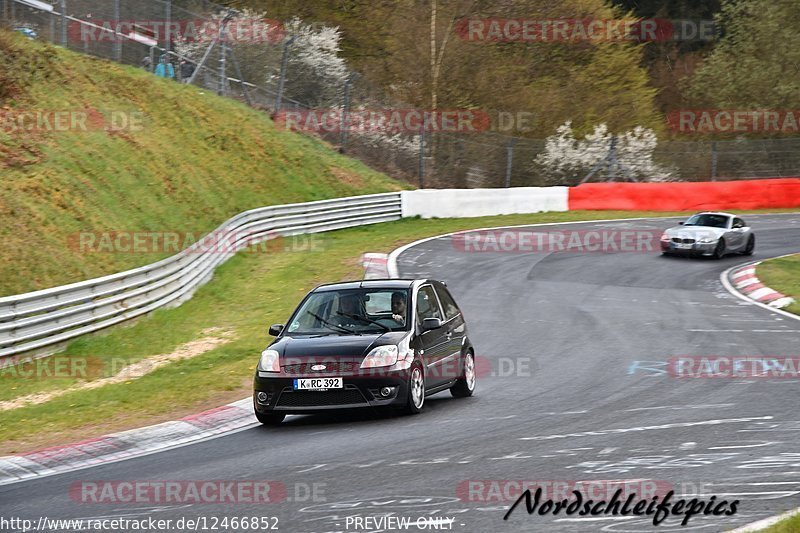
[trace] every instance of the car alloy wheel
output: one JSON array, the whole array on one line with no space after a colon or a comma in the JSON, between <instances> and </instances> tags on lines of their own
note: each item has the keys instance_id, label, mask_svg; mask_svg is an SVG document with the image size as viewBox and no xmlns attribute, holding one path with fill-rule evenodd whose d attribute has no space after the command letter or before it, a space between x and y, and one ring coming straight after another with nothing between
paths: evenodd
<instances>
[{"instance_id":1,"label":"car alloy wheel","mask_svg":"<svg viewBox=\"0 0 800 533\"><path fill-rule=\"evenodd\" d=\"M716 247L713 253L713 258L716 259L722 259L725 253L725 243L724 239L720 238Z\"/></svg>"},{"instance_id":2,"label":"car alloy wheel","mask_svg":"<svg viewBox=\"0 0 800 533\"><path fill-rule=\"evenodd\" d=\"M463 374L450 389L452 396L457 398L468 397L472 395L474 391L476 383L476 378L474 354L472 352L468 352L464 359L464 367Z\"/></svg>"},{"instance_id":3,"label":"car alloy wheel","mask_svg":"<svg viewBox=\"0 0 800 533\"><path fill-rule=\"evenodd\" d=\"M748 256L753 254L755 246L755 238L752 234L748 240L748 242L744 251L743 254Z\"/></svg>"},{"instance_id":4,"label":"car alloy wheel","mask_svg":"<svg viewBox=\"0 0 800 533\"><path fill-rule=\"evenodd\" d=\"M419 413L423 407L425 399L425 385L424 376L420 366L414 366L409 377L408 384L409 391L408 394L408 401L406 411L411 414Z\"/></svg>"}]
</instances>

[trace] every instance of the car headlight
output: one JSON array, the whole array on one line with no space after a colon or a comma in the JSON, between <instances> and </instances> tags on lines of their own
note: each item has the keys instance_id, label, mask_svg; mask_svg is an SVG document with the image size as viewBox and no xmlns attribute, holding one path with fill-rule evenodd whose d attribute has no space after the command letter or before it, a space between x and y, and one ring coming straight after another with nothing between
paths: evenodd
<instances>
[{"instance_id":1,"label":"car headlight","mask_svg":"<svg viewBox=\"0 0 800 533\"><path fill-rule=\"evenodd\" d=\"M279 353L275 350L271 349L267 349L262 352L258 367L260 371L271 372L280 372L280 368Z\"/></svg>"},{"instance_id":2,"label":"car headlight","mask_svg":"<svg viewBox=\"0 0 800 533\"><path fill-rule=\"evenodd\" d=\"M670 237L667 233L663 233L660 239L662 242L666 242L670 241Z\"/></svg>"},{"instance_id":3,"label":"car headlight","mask_svg":"<svg viewBox=\"0 0 800 533\"><path fill-rule=\"evenodd\" d=\"M697 242L701 244L710 244L718 241L718 237L700 237Z\"/></svg>"},{"instance_id":4,"label":"car headlight","mask_svg":"<svg viewBox=\"0 0 800 533\"><path fill-rule=\"evenodd\" d=\"M392 366L398 362L398 346L394 345L387 345L374 348L365 358L359 367L363 369L370 368L375 368Z\"/></svg>"}]
</instances>

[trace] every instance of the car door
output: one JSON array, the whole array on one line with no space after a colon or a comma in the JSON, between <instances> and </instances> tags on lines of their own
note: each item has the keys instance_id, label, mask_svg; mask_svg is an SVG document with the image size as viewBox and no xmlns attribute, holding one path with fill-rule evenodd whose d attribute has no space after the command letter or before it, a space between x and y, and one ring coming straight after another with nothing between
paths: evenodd
<instances>
[{"instance_id":1,"label":"car door","mask_svg":"<svg viewBox=\"0 0 800 533\"><path fill-rule=\"evenodd\" d=\"M426 331L422 331L423 320L427 318L437 318L445 322L439 302L432 284L425 284L420 287L416 296L416 327L418 332L423 353L423 360L426 367L425 372L426 384L429 389L447 380L442 374L441 362L448 354L448 344L450 340L445 327Z\"/></svg>"},{"instance_id":2,"label":"car door","mask_svg":"<svg viewBox=\"0 0 800 533\"><path fill-rule=\"evenodd\" d=\"M444 284L435 281L433 284L437 293L445 319L443 326L446 330L445 335L448 339L448 354L443 361L442 366L447 370L446 374L450 379L454 379L460 376L460 370L461 366L460 357L463 344L466 334L466 325L462 314L451 294Z\"/></svg>"},{"instance_id":3,"label":"car door","mask_svg":"<svg viewBox=\"0 0 800 533\"><path fill-rule=\"evenodd\" d=\"M741 218L735 217L732 222L732 229L731 233L733 241L730 246L731 249L738 250L744 247L746 243L746 238L748 234L745 222Z\"/></svg>"}]
</instances>

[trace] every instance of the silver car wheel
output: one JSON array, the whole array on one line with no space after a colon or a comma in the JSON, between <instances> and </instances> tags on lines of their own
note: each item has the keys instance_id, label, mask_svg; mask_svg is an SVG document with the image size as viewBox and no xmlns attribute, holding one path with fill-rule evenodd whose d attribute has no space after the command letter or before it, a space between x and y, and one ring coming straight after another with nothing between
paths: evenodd
<instances>
[{"instance_id":1,"label":"silver car wheel","mask_svg":"<svg viewBox=\"0 0 800 533\"><path fill-rule=\"evenodd\" d=\"M413 369L410 381L412 401L416 409L421 409L424 403L425 396L424 383L424 379L421 371L418 367Z\"/></svg>"},{"instance_id":2,"label":"silver car wheel","mask_svg":"<svg viewBox=\"0 0 800 533\"><path fill-rule=\"evenodd\" d=\"M465 363L464 374L465 380L468 390L473 391L475 387L476 379L474 357L472 353L468 353Z\"/></svg>"}]
</instances>

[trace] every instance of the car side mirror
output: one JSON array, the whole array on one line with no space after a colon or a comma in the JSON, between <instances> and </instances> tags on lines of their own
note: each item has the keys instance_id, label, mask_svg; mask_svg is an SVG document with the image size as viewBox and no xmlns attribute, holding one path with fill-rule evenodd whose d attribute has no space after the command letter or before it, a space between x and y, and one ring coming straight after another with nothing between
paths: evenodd
<instances>
[{"instance_id":1,"label":"car side mirror","mask_svg":"<svg viewBox=\"0 0 800 533\"><path fill-rule=\"evenodd\" d=\"M682 225L685 223L683 222L679 222L678 225Z\"/></svg>"},{"instance_id":2,"label":"car side mirror","mask_svg":"<svg viewBox=\"0 0 800 533\"><path fill-rule=\"evenodd\" d=\"M437 318L424 318L422 324L422 331L426 331L438 329L442 327L442 323L441 319Z\"/></svg>"},{"instance_id":3,"label":"car side mirror","mask_svg":"<svg viewBox=\"0 0 800 533\"><path fill-rule=\"evenodd\" d=\"M279 336L283 331L285 326L282 324L274 324L276 325L271 325L269 328L269 335L274 336Z\"/></svg>"}]
</instances>

